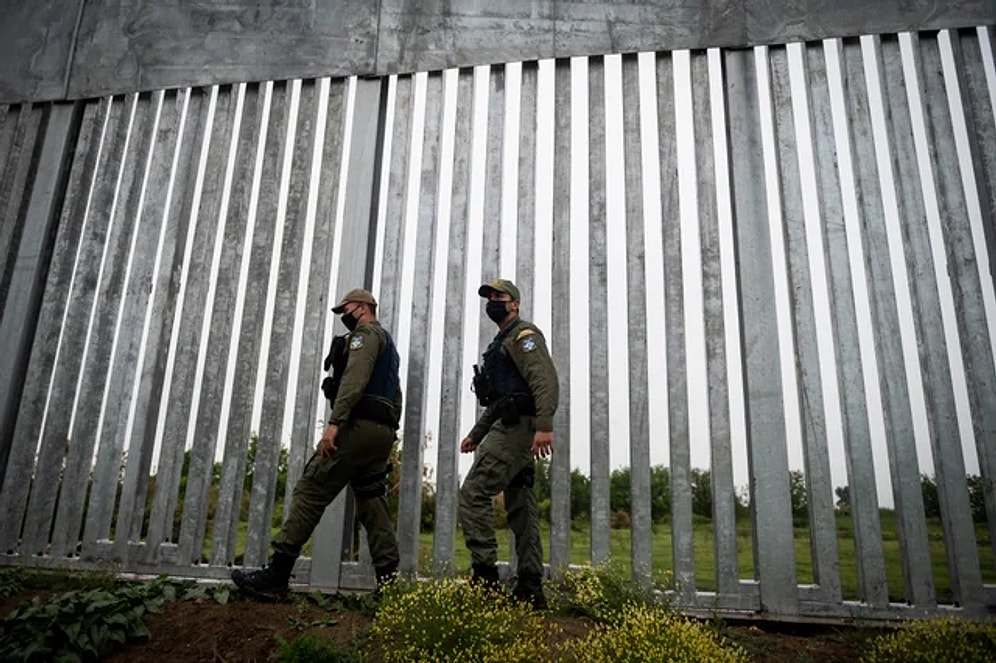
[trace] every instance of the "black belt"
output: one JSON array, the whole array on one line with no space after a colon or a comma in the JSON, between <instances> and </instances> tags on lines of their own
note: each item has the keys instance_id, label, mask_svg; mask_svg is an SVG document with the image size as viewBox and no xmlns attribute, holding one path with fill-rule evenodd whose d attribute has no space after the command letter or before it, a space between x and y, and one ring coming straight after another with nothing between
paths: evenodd
<instances>
[{"instance_id":1,"label":"black belt","mask_svg":"<svg viewBox=\"0 0 996 663\"><path fill-rule=\"evenodd\" d=\"M501 418L502 422L507 425L515 425L519 423L519 418L523 416L536 416L536 411L535 400L531 394L521 393L515 393L502 396L498 399L494 409L497 416Z\"/></svg>"},{"instance_id":2,"label":"black belt","mask_svg":"<svg viewBox=\"0 0 996 663\"><path fill-rule=\"evenodd\" d=\"M350 414L350 419L363 419L386 425L396 431L399 427L399 414L395 410L394 404L381 397L371 396L364 395L360 400L353 408Z\"/></svg>"}]
</instances>

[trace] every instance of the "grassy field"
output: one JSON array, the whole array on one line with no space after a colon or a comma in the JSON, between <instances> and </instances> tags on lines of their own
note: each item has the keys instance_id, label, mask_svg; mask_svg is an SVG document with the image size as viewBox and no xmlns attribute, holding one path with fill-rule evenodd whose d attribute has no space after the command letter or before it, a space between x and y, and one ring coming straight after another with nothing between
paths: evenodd
<instances>
[{"instance_id":1,"label":"grassy field","mask_svg":"<svg viewBox=\"0 0 996 663\"><path fill-rule=\"evenodd\" d=\"M842 588L845 599L858 599L857 563L851 518L840 515L837 522L837 536ZM694 530L696 588L703 591L715 590L715 564L713 548L713 530L711 521L696 520ZM897 600L904 598L899 544L894 513L882 512L883 543L890 596ZM938 599L943 602L952 599L940 520L928 520L928 536ZM814 583L809 529L795 528L795 546L797 579L800 584ZM670 525L655 525L653 539L653 568L667 570L672 566L672 539ZM752 542L749 521L738 522L737 546L741 578L753 578ZM996 564L985 525L977 525L976 535L983 581L996 584ZM631 559L631 534L629 529L611 530L611 560L628 573ZM571 560L574 565L590 563L590 535L587 523L579 523L571 533ZM420 569L426 574L430 573L433 542L433 532L420 534ZM461 573L469 571L470 563L469 554L458 531L455 550L455 569ZM499 558L507 559L510 548L510 537L507 529L498 529ZM543 523L541 529L545 555L549 555L549 526Z\"/></svg>"}]
</instances>

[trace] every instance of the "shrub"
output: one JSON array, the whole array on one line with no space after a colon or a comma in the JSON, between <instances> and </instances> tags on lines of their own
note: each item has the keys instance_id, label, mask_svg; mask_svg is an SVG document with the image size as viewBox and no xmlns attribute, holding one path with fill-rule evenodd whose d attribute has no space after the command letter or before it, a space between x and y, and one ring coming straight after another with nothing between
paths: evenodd
<instances>
[{"instance_id":1,"label":"shrub","mask_svg":"<svg viewBox=\"0 0 996 663\"><path fill-rule=\"evenodd\" d=\"M993 660L993 654L996 650L996 624L964 621L950 618L936 620L908 622L895 632L877 638L862 658L865 663L890 663L894 661L902 661L912 663L938 663L957 660L961 663L988 663Z\"/></svg>"},{"instance_id":2,"label":"shrub","mask_svg":"<svg viewBox=\"0 0 996 663\"><path fill-rule=\"evenodd\" d=\"M478 586L451 580L423 584L412 589L399 582L385 593L384 603L371 628L372 640L378 643L378 654L385 663L408 661L457 663L534 661L551 660L545 648L545 636L551 627L526 604L513 601L504 595Z\"/></svg>"},{"instance_id":3,"label":"shrub","mask_svg":"<svg viewBox=\"0 0 996 663\"><path fill-rule=\"evenodd\" d=\"M54 597L45 603L37 599L16 609L4 620L0 640L0 661L95 660L111 651L118 645L129 639L148 635L142 619L146 611L161 612L166 601L163 583L158 582L121 586L114 590L97 589L73 591Z\"/></svg>"},{"instance_id":4,"label":"shrub","mask_svg":"<svg viewBox=\"0 0 996 663\"><path fill-rule=\"evenodd\" d=\"M0 599L5 599L15 595L24 590L24 586L21 569L16 568L0 569Z\"/></svg>"},{"instance_id":5,"label":"shrub","mask_svg":"<svg viewBox=\"0 0 996 663\"><path fill-rule=\"evenodd\" d=\"M670 572L659 572L650 585L642 585L625 576L619 567L611 564L600 564L566 571L560 579L546 582L548 601L551 609L563 614L587 616L603 623L619 615L627 605L663 605L664 591L672 587Z\"/></svg>"},{"instance_id":6,"label":"shrub","mask_svg":"<svg viewBox=\"0 0 996 663\"><path fill-rule=\"evenodd\" d=\"M615 510L610 517L610 525L611 529L631 529L631 517L629 512L624 510Z\"/></svg>"},{"instance_id":7,"label":"shrub","mask_svg":"<svg viewBox=\"0 0 996 663\"><path fill-rule=\"evenodd\" d=\"M78 574L56 573L39 573L27 577L32 587L70 585L84 588L56 595L45 601L35 598L12 611L0 625L0 661L93 661L109 653L129 639L145 637L149 634L142 620L148 612L161 612L167 601L210 599L222 604L228 602L230 590L228 586L210 586L187 582L170 581L162 577L148 583L115 583L109 574L89 573Z\"/></svg>"},{"instance_id":8,"label":"shrub","mask_svg":"<svg viewBox=\"0 0 996 663\"><path fill-rule=\"evenodd\" d=\"M746 663L750 660L742 648L724 641L706 627L674 614L662 606L629 604L607 624L600 625L583 639L565 647L563 653L565 659L588 663L641 663L647 661L673 662Z\"/></svg>"}]
</instances>

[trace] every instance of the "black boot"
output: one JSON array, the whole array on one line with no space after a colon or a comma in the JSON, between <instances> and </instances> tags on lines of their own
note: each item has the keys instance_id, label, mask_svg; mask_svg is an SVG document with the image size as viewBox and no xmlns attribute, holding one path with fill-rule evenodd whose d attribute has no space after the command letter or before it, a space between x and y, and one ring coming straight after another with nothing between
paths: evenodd
<instances>
[{"instance_id":1,"label":"black boot","mask_svg":"<svg viewBox=\"0 0 996 663\"><path fill-rule=\"evenodd\" d=\"M247 572L243 569L234 569L231 574L232 579L239 588L266 599L277 599L282 597L287 593L290 575L296 558L287 554L275 553L269 565L256 571Z\"/></svg>"},{"instance_id":2,"label":"black boot","mask_svg":"<svg viewBox=\"0 0 996 663\"><path fill-rule=\"evenodd\" d=\"M500 591L501 585L498 569L495 565L488 564L472 563L472 571L471 584L481 585L490 590Z\"/></svg>"},{"instance_id":3,"label":"black boot","mask_svg":"<svg viewBox=\"0 0 996 663\"><path fill-rule=\"evenodd\" d=\"M376 582L377 586L374 592L374 596L379 598L384 590L386 588L397 580L398 576L398 563L375 567Z\"/></svg>"},{"instance_id":4,"label":"black boot","mask_svg":"<svg viewBox=\"0 0 996 663\"><path fill-rule=\"evenodd\" d=\"M523 573L518 576L516 584L513 590L513 598L530 604L536 610L547 610L547 603L542 588L542 580L539 574Z\"/></svg>"}]
</instances>

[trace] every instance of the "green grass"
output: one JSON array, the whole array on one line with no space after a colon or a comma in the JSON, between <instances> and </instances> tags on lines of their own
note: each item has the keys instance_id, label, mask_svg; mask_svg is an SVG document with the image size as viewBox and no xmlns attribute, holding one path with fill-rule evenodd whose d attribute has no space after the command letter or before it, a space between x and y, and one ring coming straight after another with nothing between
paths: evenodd
<instances>
[{"instance_id":1,"label":"green grass","mask_svg":"<svg viewBox=\"0 0 996 663\"><path fill-rule=\"evenodd\" d=\"M843 596L847 601L860 599L857 575L857 563L852 519L845 515L837 515L837 542ZM882 511L880 515L883 549L890 597L898 602L905 598L896 517L893 511ZM695 557L696 588L701 591L712 591L716 589L712 522L695 517L693 537ZM946 559L943 531L939 518L929 518L926 523L936 591L939 602L950 602L952 597ZM809 527L795 527L794 534L797 580L801 584L814 583ZM655 524L652 542L652 568L668 570L672 568L672 540L670 524ZM738 565L741 578L753 578L752 539L749 519L740 519L737 524ZM996 585L996 564L986 525L976 524L976 537L983 582ZM571 531L571 564L590 564L590 524L576 522ZM631 532L626 529L610 531L610 552L612 561L621 565L628 574L631 562ZM419 573L428 576L432 571L433 532L424 532L420 534ZM458 573L469 573L470 557L459 530L456 534L454 567ZM511 548L509 529L500 527L496 532L499 545L499 559L508 559ZM549 559L549 525L541 522L541 533L545 556ZM246 524L241 522L237 550L244 550ZM307 556L312 553L310 540L301 554ZM210 552L210 540L206 540L204 549L207 556ZM273 528L271 538L280 529Z\"/></svg>"},{"instance_id":2,"label":"green grass","mask_svg":"<svg viewBox=\"0 0 996 663\"><path fill-rule=\"evenodd\" d=\"M843 596L849 600L859 600L856 555L851 518L845 516L837 516L837 541ZM693 534L695 557L696 588L701 591L712 591L716 589L712 522L696 519ZM894 513L882 512L883 548L890 596L895 600L902 600L904 591L899 546ZM943 602L951 600L950 580L948 575L942 529L939 519L928 519L928 537L938 600ZM794 531L797 577L799 584L814 583L809 528L797 527ZM672 569L672 537L669 523L654 525L652 544L652 563L654 569ZM753 578L752 540L749 521L743 520L737 524L738 564L741 578ZM610 558L629 574L631 559L631 532L627 529L610 531ZM996 583L996 565L985 525L976 526L976 537L984 583ZM591 562L589 524L580 522L571 531L571 564L587 564ZM433 543L433 532L420 534L420 573L430 574ZM458 573L467 573L470 566L469 552L463 543L461 533L457 532L454 566ZM505 528L496 530L499 547L499 558L508 559L511 548L509 530ZM540 523L545 556L549 558L549 525Z\"/></svg>"}]
</instances>

